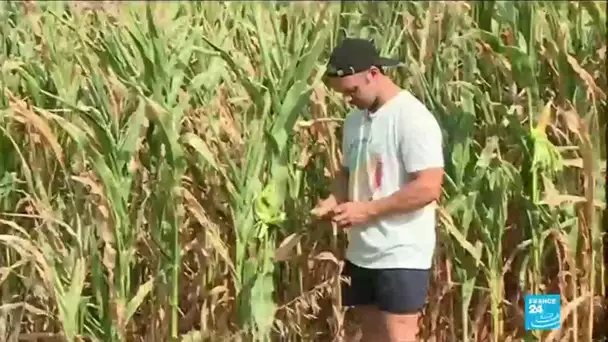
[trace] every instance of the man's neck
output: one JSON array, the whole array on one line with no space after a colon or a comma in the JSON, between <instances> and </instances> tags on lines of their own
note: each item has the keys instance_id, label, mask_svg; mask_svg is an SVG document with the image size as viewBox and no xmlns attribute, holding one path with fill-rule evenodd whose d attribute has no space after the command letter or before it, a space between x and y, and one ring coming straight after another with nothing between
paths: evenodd
<instances>
[{"instance_id":1,"label":"man's neck","mask_svg":"<svg viewBox=\"0 0 608 342\"><path fill-rule=\"evenodd\" d=\"M374 113L379 109L385 104L387 103L400 93L403 90L398 86L391 82L387 82L387 84L383 86L375 102L368 110L370 113Z\"/></svg>"}]
</instances>

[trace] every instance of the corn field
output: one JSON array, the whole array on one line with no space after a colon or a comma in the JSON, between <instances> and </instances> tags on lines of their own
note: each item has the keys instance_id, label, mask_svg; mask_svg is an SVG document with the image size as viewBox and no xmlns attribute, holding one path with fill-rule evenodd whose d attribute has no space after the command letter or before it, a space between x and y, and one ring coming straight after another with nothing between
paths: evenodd
<instances>
[{"instance_id":1,"label":"corn field","mask_svg":"<svg viewBox=\"0 0 608 342\"><path fill-rule=\"evenodd\" d=\"M603 303L607 281L602 248L606 150L604 146L608 84L606 73L606 3L598 1L562 2L468 1L446 2L223 2L189 3L39 2L2 2L0 28L0 341L340 341L350 314L340 306L339 277L345 243L345 235L329 222L314 221L309 213L319 199L328 195L331 178L339 168L341 123L348 110L341 98L324 87L323 74L329 52L343 36L372 38L384 55L401 59L403 67L388 71L395 82L421 99L438 118L445 136L446 174L437 227L438 240L431 286L421 325L422 341L593 341L605 337L608 318ZM561 330L524 331L524 294L561 293Z\"/></svg>"}]
</instances>

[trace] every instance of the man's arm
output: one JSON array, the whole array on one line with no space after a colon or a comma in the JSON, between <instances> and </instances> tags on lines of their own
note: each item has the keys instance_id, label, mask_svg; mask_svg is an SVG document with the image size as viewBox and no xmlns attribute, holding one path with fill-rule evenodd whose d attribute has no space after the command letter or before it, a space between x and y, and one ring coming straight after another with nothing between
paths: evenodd
<instances>
[{"instance_id":1,"label":"man's arm","mask_svg":"<svg viewBox=\"0 0 608 342\"><path fill-rule=\"evenodd\" d=\"M333 209L337 206L348 201L349 170L346 161L348 160L345 139L342 140L343 156L340 167L330 186L330 194L325 200L320 200L315 208L310 212L318 218L324 217L332 212Z\"/></svg>"},{"instance_id":2,"label":"man's arm","mask_svg":"<svg viewBox=\"0 0 608 342\"><path fill-rule=\"evenodd\" d=\"M331 195L333 195L338 203L343 203L348 201L348 192L349 172L348 168L342 166L333 181L331 187Z\"/></svg>"},{"instance_id":3,"label":"man's arm","mask_svg":"<svg viewBox=\"0 0 608 342\"><path fill-rule=\"evenodd\" d=\"M333 182L331 187L331 191L335 198L338 204L343 203L348 201L349 181L349 170L348 166L349 154L350 153L349 148L349 123L348 118L353 116L348 115L344 123L343 131L343 135L341 141L342 156L340 162L340 168Z\"/></svg>"},{"instance_id":4,"label":"man's arm","mask_svg":"<svg viewBox=\"0 0 608 342\"><path fill-rule=\"evenodd\" d=\"M430 168L409 174L411 181L400 190L387 197L376 200L370 202L370 216L374 218L390 215L411 212L422 208L428 204L439 200L441 196L443 177L444 173L443 168Z\"/></svg>"}]
</instances>

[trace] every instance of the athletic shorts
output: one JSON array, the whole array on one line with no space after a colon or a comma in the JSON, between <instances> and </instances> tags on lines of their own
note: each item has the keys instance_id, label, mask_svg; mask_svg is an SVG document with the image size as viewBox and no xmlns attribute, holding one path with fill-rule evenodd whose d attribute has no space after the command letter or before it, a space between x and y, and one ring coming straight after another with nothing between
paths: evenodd
<instances>
[{"instance_id":1,"label":"athletic shorts","mask_svg":"<svg viewBox=\"0 0 608 342\"><path fill-rule=\"evenodd\" d=\"M398 314L418 313L425 304L430 274L430 270L416 269L374 269L362 268L346 260L342 276L350 278L350 282L342 282L342 298L344 306L374 305L382 311Z\"/></svg>"}]
</instances>

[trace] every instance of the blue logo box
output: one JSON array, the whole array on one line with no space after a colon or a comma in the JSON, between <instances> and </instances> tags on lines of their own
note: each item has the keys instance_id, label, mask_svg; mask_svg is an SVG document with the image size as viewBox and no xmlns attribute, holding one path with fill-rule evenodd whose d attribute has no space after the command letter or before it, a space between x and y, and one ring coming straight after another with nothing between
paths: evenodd
<instances>
[{"instance_id":1,"label":"blue logo box","mask_svg":"<svg viewBox=\"0 0 608 342\"><path fill-rule=\"evenodd\" d=\"M555 330L561 328L561 300L560 295L546 294L541 295L525 295L525 330Z\"/></svg>"}]
</instances>

